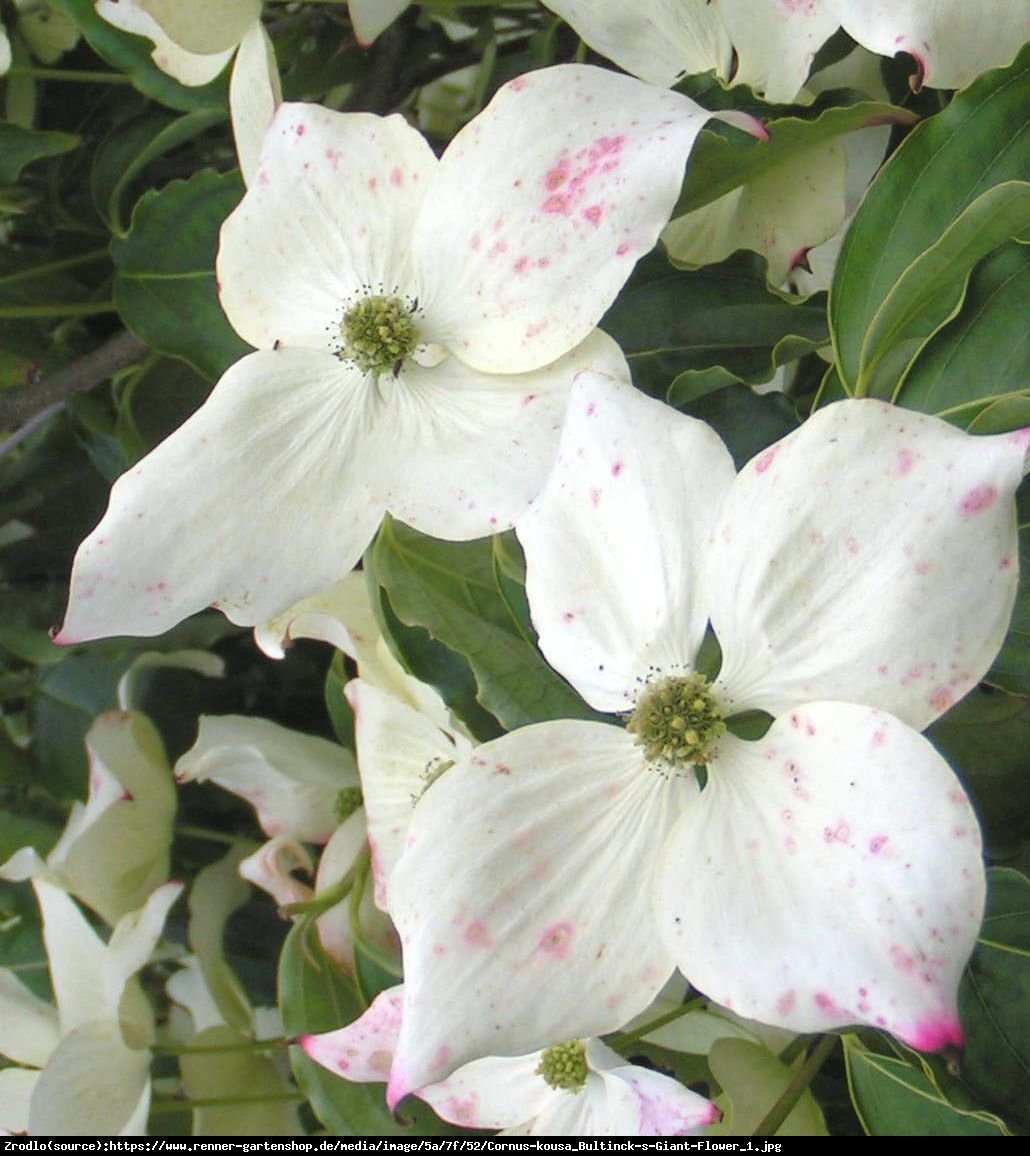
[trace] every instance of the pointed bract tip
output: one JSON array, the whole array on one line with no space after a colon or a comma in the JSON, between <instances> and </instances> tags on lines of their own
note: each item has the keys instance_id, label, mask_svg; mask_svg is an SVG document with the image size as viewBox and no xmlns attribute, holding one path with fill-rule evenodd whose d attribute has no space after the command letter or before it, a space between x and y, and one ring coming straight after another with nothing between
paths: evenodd
<instances>
[{"instance_id":1,"label":"pointed bract tip","mask_svg":"<svg viewBox=\"0 0 1030 1156\"><path fill-rule=\"evenodd\" d=\"M62 646L70 646L75 645L82 640L69 635L63 624L62 627L51 627L48 632L50 639L55 645Z\"/></svg>"},{"instance_id":2,"label":"pointed bract tip","mask_svg":"<svg viewBox=\"0 0 1030 1156\"><path fill-rule=\"evenodd\" d=\"M963 1029L955 1016L939 1016L922 1022L902 1038L912 1047L922 1052L953 1054L964 1047L965 1042Z\"/></svg>"},{"instance_id":3,"label":"pointed bract tip","mask_svg":"<svg viewBox=\"0 0 1030 1156\"><path fill-rule=\"evenodd\" d=\"M386 1091L386 1102L390 1112L395 1112L401 1101L408 1095L411 1090L406 1079L398 1073L395 1066L391 1072Z\"/></svg>"}]
</instances>

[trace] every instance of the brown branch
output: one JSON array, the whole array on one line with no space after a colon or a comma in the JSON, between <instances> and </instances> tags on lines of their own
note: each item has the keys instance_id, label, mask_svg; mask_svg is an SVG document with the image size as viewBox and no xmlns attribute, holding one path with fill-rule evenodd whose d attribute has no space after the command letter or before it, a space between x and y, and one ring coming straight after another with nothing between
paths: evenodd
<instances>
[{"instance_id":1,"label":"brown branch","mask_svg":"<svg viewBox=\"0 0 1030 1156\"><path fill-rule=\"evenodd\" d=\"M39 377L29 385L0 393L0 430L10 430L28 421L43 410L66 401L77 392L88 391L110 378L114 373L138 360L148 349L148 345L127 330L112 338L104 345L74 362L50 374Z\"/></svg>"}]
</instances>

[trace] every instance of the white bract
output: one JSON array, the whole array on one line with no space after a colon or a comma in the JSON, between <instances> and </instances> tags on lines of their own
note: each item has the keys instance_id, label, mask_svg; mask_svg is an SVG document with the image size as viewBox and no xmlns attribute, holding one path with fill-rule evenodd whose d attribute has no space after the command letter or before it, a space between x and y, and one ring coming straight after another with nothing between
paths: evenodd
<instances>
[{"instance_id":1,"label":"white bract","mask_svg":"<svg viewBox=\"0 0 1030 1156\"><path fill-rule=\"evenodd\" d=\"M259 822L266 835L316 843L327 843L341 821L337 806L343 792L346 798L357 793L358 778L353 755L341 746L326 739L297 732L265 719L240 716L202 716L195 745L176 762L175 773L179 783L210 781L248 801L254 808Z\"/></svg>"},{"instance_id":2,"label":"white bract","mask_svg":"<svg viewBox=\"0 0 1030 1156\"><path fill-rule=\"evenodd\" d=\"M183 887L172 882L156 889L141 909L121 918L105 945L65 892L40 879L33 883L41 909L44 937L56 1008L38 999L8 969L0 969L0 1053L19 1066L0 1070L0 1128L33 1135L64 1136L145 1135L150 1101L150 1046L154 1036L154 1014L133 975L146 964L159 938L168 911Z\"/></svg>"},{"instance_id":3,"label":"white bract","mask_svg":"<svg viewBox=\"0 0 1030 1156\"><path fill-rule=\"evenodd\" d=\"M553 459L571 380L584 367L626 374L622 353L596 326L640 255L652 247L680 192L686 158L708 114L684 97L595 68L568 64L516 77L454 138L441 160L402 118L340 113L298 103L280 106L266 138L259 173L222 230L217 266L222 304L238 333L259 349L229 368L202 409L115 485L107 515L76 556L68 616L57 642L68 643L112 633L156 634L212 602L239 624L258 624L339 580L353 567L387 511L434 537L469 539L511 526L538 490Z\"/></svg>"},{"instance_id":4,"label":"white bract","mask_svg":"<svg viewBox=\"0 0 1030 1156\"><path fill-rule=\"evenodd\" d=\"M397 19L409 6L411 0L348 0L348 7L353 28L359 43L366 46L371 45L385 29Z\"/></svg>"},{"instance_id":5,"label":"white bract","mask_svg":"<svg viewBox=\"0 0 1030 1156\"><path fill-rule=\"evenodd\" d=\"M243 178L248 183L255 173L262 140L274 111L281 100L280 83L273 48L261 22L261 0L95 0L96 13L121 30L148 38L154 45L152 58L156 66L185 86L199 86L213 82L235 55L229 90L229 103L234 137Z\"/></svg>"},{"instance_id":6,"label":"white bract","mask_svg":"<svg viewBox=\"0 0 1030 1156\"><path fill-rule=\"evenodd\" d=\"M829 405L737 472L713 430L621 385L586 373L576 383L556 471L517 529L525 550L532 617L545 655L595 709L627 716L627 727L580 721L541 722L480 746L430 788L414 813L406 849L391 878L391 913L403 941L406 983L404 1020L390 1083L391 1102L478 1056L529 1052L547 1042L611 1032L648 1005L676 966L700 991L737 1013L803 1033L868 1023L927 1051L961 1043L956 985L979 928L985 891L978 826L960 782L919 732L982 678L1005 636L1017 584L1015 489L1023 474L1027 434L974 438L936 419L864 399ZM723 656L714 682L697 670L697 657L710 622ZM756 709L774 717L765 737L745 742L733 717Z\"/></svg>"},{"instance_id":7,"label":"white bract","mask_svg":"<svg viewBox=\"0 0 1030 1156\"><path fill-rule=\"evenodd\" d=\"M631 73L656 84L671 85L687 75L714 70L721 80L747 84L771 102L793 101L806 80L817 51L841 27L862 46L880 55L910 54L919 66L914 86L961 87L987 69L1009 63L1030 33L1030 15L1022 2L991 0L973 6L966 0L643 0L630 6L619 0L545 0L546 4L566 20L595 49Z\"/></svg>"},{"instance_id":8,"label":"white bract","mask_svg":"<svg viewBox=\"0 0 1030 1156\"><path fill-rule=\"evenodd\" d=\"M90 766L88 802L75 801L61 837L44 862L33 848L25 846L0 867L0 878L16 881L39 877L68 891L112 924L131 911L137 910L157 887L168 879L173 825L177 802L172 775L159 734L145 716L133 711L109 712L98 717L84 739Z\"/></svg>"},{"instance_id":9,"label":"white bract","mask_svg":"<svg viewBox=\"0 0 1030 1156\"><path fill-rule=\"evenodd\" d=\"M598 1039L572 1040L528 1055L483 1058L460 1067L448 1079L417 1089L417 1096L430 1105L441 1118L464 1127L501 1129L501 1135L580 1136L670 1136L695 1134L720 1118L714 1105L668 1076L629 1063ZM336 1074L354 1082L386 1082L403 1015L403 986L383 991L358 1021L334 1032L303 1037L300 1042L307 1056Z\"/></svg>"},{"instance_id":10,"label":"white bract","mask_svg":"<svg viewBox=\"0 0 1030 1156\"><path fill-rule=\"evenodd\" d=\"M96 0L95 9L104 20L124 31L147 38L154 44L152 58L156 66L186 86L197 86L209 83L222 71L245 36L260 20L261 0Z\"/></svg>"}]
</instances>

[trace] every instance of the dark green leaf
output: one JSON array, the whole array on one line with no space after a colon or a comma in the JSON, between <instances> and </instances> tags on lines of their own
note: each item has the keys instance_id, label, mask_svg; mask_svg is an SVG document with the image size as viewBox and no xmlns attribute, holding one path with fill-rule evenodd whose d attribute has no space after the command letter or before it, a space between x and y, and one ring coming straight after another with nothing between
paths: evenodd
<instances>
[{"instance_id":1,"label":"dark green leaf","mask_svg":"<svg viewBox=\"0 0 1030 1156\"><path fill-rule=\"evenodd\" d=\"M792 402L783 393L756 394L747 386L735 384L696 399L687 405L678 406L682 411L711 425L727 445L738 470L756 454L798 427L799 422Z\"/></svg>"},{"instance_id":2,"label":"dark green leaf","mask_svg":"<svg viewBox=\"0 0 1030 1156\"><path fill-rule=\"evenodd\" d=\"M1015 695L976 689L928 729L927 736L959 774L970 790L991 851L997 855L1030 830L1030 779L1027 753L1030 749L1030 701Z\"/></svg>"},{"instance_id":3,"label":"dark green leaf","mask_svg":"<svg viewBox=\"0 0 1030 1156\"><path fill-rule=\"evenodd\" d=\"M676 270L651 262L645 265L602 320L601 327L615 337L628 358L636 384L649 393L679 404L735 380L755 384L768 380L778 366L829 343L824 296L820 295L803 301L767 289L765 260L756 254L740 251L721 263L695 271Z\"/></svg>"},{"instance_id":4,"label":"dark green leaf","mask_svg":"<svg viewBox=\"0 0 1030 1156\"><path fill-rule=\"evenodd\" d=\"M545 719L598 717L539 654L528 622L519 617L499 584L491 539L468 542L443 542L421 534L392 519L386 520L368 556L375 582L387 593L391 609L402 623L423 628L435 640L466 658L476 678L478 701L508 730Z\"/></svg>"},{"instance_id":5,"label":"dark green leaf","mask_svg":"<svg viewBox=\"0 0 1030 1156\"><path fill-rule=\"evenodd\" d=\"M918 356L924 344L958 311L971 271L982 260L1011 238L1030 233L1030 182L1010 181L988 188L958 214L935 243L913 261L887 295L870 323L863 345L856 393L893 399L903 386L906 367ZM1007 297L1012 312L1021 315L1020 301Z\"/></svg>"},{"instance_id":6,"label":"dark green leaf","mask_svg":"<svg viewBox=\"0 0 1030 1156\"><path fill-rule=\"evenodd\" d=\"M207 171L146 194L137 204L128 236L112 243L112 255L118 270L115 282L114 300L126 324L153 348L185 360L210 379L216 378L231 364L249 351L249 347L236 335L223 314L217 298L214 266L220 225L236 205L243 191L238 176Z\"/></svg>"},{"instance_id":7,"label":"dark green leaf","mask_svg":"<svg viewBox=\"0 0 1030 1156\"><path fill-rule=\"evenodd\" d=\"M921 1069L900 1058L876 1054L864 1048L856 1037L845 1037L845 1056L853 1101L866 1133L876 1136L997 1136L1008 1134L1000 1121L986 1112L976 1112L958 1108L949 1103L940 1090Z\"/></svg>"},{"instance_id":8,"label":"dark green leaf","mask_svg":"<svg viewBox=\"0 0 1030 1156\"><path fill-rule=\"evenodd\" d=\"M1027 81L1030 76L1030 46L1008 68L988 72L955 96L946 109L916 128L893 155L865 195L842 246L830 299L830 314L839 369L845 385L853 391L861 380L864 347L871 324L906 270L935 244L973 202L996 186L1010 180L1025 180L1030 163L1030 127L1026 115Z\"/></svg>"},{"instance_id":9,"label":"dark green leaf","mask_svg":"<svg viewBox=\"0 0 1030 1156\"><path fill-rule=\"evenodd\" d=\"M294 1036L331 1031L351 1023L365 1011L352 980L341 972L324 952L311 926L299 922L287 937L279 961L279 1004L286 1032ZM351 1083L309 1060L298 1047L289 1049L294 1074L316 1115L332 1134L362 1136L400 1136L413 1130L409 1120L417 1120L419 1135L452 1134L454 1130L439 1122L429 1108L413 1098L406 1101L397 1115L405 1121L397 1121L386 1106L383 1084Z\"/></svg>"},{"instance_id":10,"label":"dark green leaf","mask_svg":"<svg viewBox=\"0 0 1030 1156\"><path fill-rule=\"evenodd\" d=\"M890 104L858 98L848 105L841 102L858 95L836 90L824 93L810 106L767 121L768 140L759 141L740 132L727 133L708 130L702 132L692 153L682 194L672 218L697 209L779 167L792 165L800 155L813 147L862 128L891 123L912 124L916 118L911 112Z\"/></svg>"},{"instance_id":11,"label":"dark green leaf","mask_svg":"<svg viewBox=\"0 0 1030 1156\"><path fill-rule=\"evenodd\" d=\"M131 182L147 164L226 119L226 110L217 107L212 109L197 109L183 116L175 116L157 109L118 127L97 147L90 175L91 194L98 212L112 231L119 236L124 236L125 230L122 214L125 195Z\"/></svg>"},{"instance_id":12,"label":"dark green leaf","mask_svg":"<svg viewBox=\"0 0 1030 1156\"><path fill-rule=\"evenodd\" d=\"M1030 1129L1030 879L1011 869L999 868L989 871L988 908L978 943L960 988L960 1010L967 1037L962 1062L962 1076L980 1098L1021 1129Z\"/></svg>"},{"instance_id":13,"label":"dark green leaf","mask_svg":"<svg viewBox=\"0 0 1030 1156\"><path fill-rule=\"evenodd\" d=\"M1013 241L1000 247L973 270L960 312L930 339L908 371L896 399L905 407L933 413L977 432L999 432L1020 427L1030 421L1030 328L1026 323L1026 302L1030 293L1030 247Z\"/></svg>"},{"instance_id":14,"label":"dark green leaf","mask_svg":"<svg viewBox=\"0 0 1030 1156\"><path fill-rule=\"evenodd\" d=\"M1009 631L1003 646L986 678L990 683L1016 694L1030 694L1030 484L1025 479L1017 495L1017 504L1019 523L1019 583Z\"/></svg>"},{"instance_id":15,"label":"dark green leaf","mask_svg":"<svg viewBox=\"0 0 1030 1156\"><path fill-rule=\"evenodd\" d=\"M33 161L63 154L77 147L80 143L80 138L73 134L63 132L30 130L8 122L0 122L0 184L14 183L18 180L23 168Z\"/></svg>"}]
</instances>

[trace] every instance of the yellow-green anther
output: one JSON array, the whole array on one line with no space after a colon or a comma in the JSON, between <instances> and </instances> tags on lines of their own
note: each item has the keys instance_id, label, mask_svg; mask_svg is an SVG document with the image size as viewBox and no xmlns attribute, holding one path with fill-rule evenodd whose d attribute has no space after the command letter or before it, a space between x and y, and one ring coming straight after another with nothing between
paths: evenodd
<instances>
[{"instance_id":1,"label":"yellow-green anther","mask_svg":"<svg viewBox=\"0 0 1030 1156\"><path fill-rule=\"evenodd\" d=\"M641 695L626 728L635 735L648 760L662 760L673 764L678 768L687 768L708 762L717 741L726 731L723 713L711 696L707 679L701 674L696 674L668 677L649 685Z\"/></svg>"},{"instance_id":2,"label":"yellow-green anther","mask_svg":"<svg viewBox=\"0 0 1030 1156\"><path fill-rule=\"evenodd\" d=\"M584 1088L587 1079L588 1068L585 1056L585 1043L581 1040L575 1040L553 1046L543 1051L539 1065L535 1070L552 1088L578 1093Z\"/></svg>"},{"instance_id":3,"label":"yellow-green anther","mask_svg":"<svg viewBox=\"0 0 1030 1156\"><path fill-rule=\"evenodd\" d=\"M355 305L344 315L341 327L343 347L339 356L352 360L361 371L380 374L391 370L413 352L420 342L420 336L410 309L404 301L397 297L379 296L367 297Z\"/></svg>"},{"instance_id":4,"label":"yellow-green anther","mask_svg":"<svg viewBox=\"0 0 1030 1156\"><path fill-rule=\"evenodd\" d=\"M337 817L341 823L351 816L363 803L362 793L360 787L349 787L341 790L338 794L335 801L335 809Z\"/></svg>"}]
</instances>

